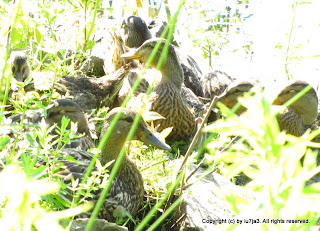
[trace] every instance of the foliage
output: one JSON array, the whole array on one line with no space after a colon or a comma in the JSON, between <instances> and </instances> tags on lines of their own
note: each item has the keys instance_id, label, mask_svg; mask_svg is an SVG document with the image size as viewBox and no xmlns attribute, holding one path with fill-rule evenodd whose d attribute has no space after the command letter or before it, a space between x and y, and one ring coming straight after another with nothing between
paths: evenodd
<instances>
[{"instance_id":1,"label":"foliage","mask_svg":"<svg viewBox=\"0 0 320 231\"><path fill-rule=\"evenodd\" d=\"M220 132L220 137L216 140L211 141L208 145L213 158L220 167L220 172L228 178L233 178L242 172L252 179L244 188L254 192L255 197L254 201L239 197L238 195L226 195L226 199L232 206L234 210L239 217L256 219L260 219L260 224L255 224L255 228L260 230L264 229L268 229L269 223L262 223L263 219L291 219L308 220L309 224L278 224L277 230L287 230L308 229L311 225L315 225L319 213L317 196L320 189L318 184L306 187L305 184L310 178L320 171L320 167L316 167L317 159L317 151L313 151L310 147L319 147L319 145L311 142L312 138L319 134L319 131L308 132L300 138L285 134L284 132L280 132L275 115L279 112L279 108L274 108L262 93L257 88L254 97L245 96L240 102L249 110L240 116L235 115L231 110L221 105L221 111L228 116L226 119L218 121L208 127L208 131ZM220 151L223 147L228 147L224 152ZM235 225L227 228L231 230ZM232 137L238 137L234 140Z\"/></svg>"},{"instance_id":2,"label":"foliage","mask_svg":"<svg viewBox=\"0 0 320 231\"><path fill-rule=\"evenodd\" d=\"M76 207L70 210L66 210L59 212L47 211L39 204L40 196L51 193L56 193L59 189L59 184L51 181L48 178L40 180L31 180L27 178L19 166L15 165L8 165L0 174L0 185L1 189L0 202L2 208L0 222L2 230L45 230L49 227L55 230L63 230L58 221L64 218L75 215L90 208L89 206Z\"/></svg>"},{"instance_id":3,"label":"foliage","mask_svg":"<svg viewBox=\"0 0 320 231\"><path fill-rule=\"evenodd\" d=\"M317 196L319 192L318 183L305 188L305 182L320 170L315 165L316 153L309 147L318 147L311 140L315 133L307 133L300 139L280 133L275 118L275 113L269 103L260 92L256 92L256 96L241 101L248 109L247 117L238 117L231 111L221 105L221 109L228 117L210 126L209 131L216 133L207 140L209 153L223 175L231 179L242 171L253 180L244 188L254 192L257 200L253 204L235 195L227 195L226 199L237 213L274 219L288 216L292 219L308 219L313 224L319 212ZM1 155L9 151L8 155L0 161L4 170L0 173L0 208L0 222L1 230L33 229L46 230L49 224L57 230L65 230L59 224L59 220L74 216L89 209L90 205L87 201L93 189L97 188L96 178L102 175L108 177L115 172L108 173L98 161L90 166L86 179L81 182L75 181L68 185L56 179L55 173L57 157L61 157L60 150L64 147L54 148L54 144L68 143L71 138L75 137L75 125L70 130L66 128L69 121L65 119L59 131L60 136L54 140L48 133L52 128L46 128L42 122L38 127L31 128L22 124L15 126L6 123L6 116L20 113L25 114L29 110L39 110L45 114L45 108L52 100L62 97L52 89L45 93L19 91L15 100L10 99L13 110L2 107L0 117L1 127L11 132L0 135L0 147ZM10 68L8 62L10 51L16 49L27 49L33 71L54 71L54 83L61 75L74 74L97 45L95 38L96 32L96 21L103 13L103 1L80 0L76 1L36 1L37 11L32 13L25 9L22 1L0 3L0 12L2 19L0 39L8 43L0 43L1 58L0 67L1 73L0 92L0 100L6 104L11 80ZM174 144L172 153L168 153L145 146L138 142L131 142L129 146L123 148L122 155L128 149L142 174L145 182L146 198L140 215L119 223L142 230L146 228L155 229L180 202L180 198L167 210L162 209L164 204L179 185L182 175L177 177L178 168L169 159L180 158L179 143ZM186 11L193 22L185 27L190 32L193 46L201 49L204 59L208 60L209 67L214 66L213 57L218 55L233 40L241 39L242 29L241 24L252 16L246 12L249 1L239 1L221 9L209 11L201 1L189 1L174 15L173 8L166 4L167 16L171 18L169 33L179 33L182 29L174 26L179 13ZM101 109L90 113L90 120L96 122L97 134L108 109ZM299 44L289 42L287 48L287 61L291 59L299 59ZM234 52L250 53L252 41L236 46ZM72 188L73 200L69 201L63 196L69 193ZM37 166L38 159L44 159L48 162L42 166ZM291 229L300 228L294 224L290 227L281 227L278 229ZM230 142L232 136L241 137L234 143ZM65 45L67 40L70 47L60 48L61 43ZM277 48L282 49L286 45L279 43ZM99 169L90 175L93 166ZM295 7L305 3L295 1ZM65 18L67 12L73 13L71 17ZM260 224L262 229L267 229L266 224ZM102 186L111 185L104 180ZM98 157L99 150L92 150ZM143 11L141 4L137 9ZM180 1L180 8L185 1ZM59 31L61 25L66 27ZM290 33L289 40L294 36ZM151 114L153 118L159 115ZM299 210L294 208L299 205Z\"/></svg>"},{"instance_id":4,"label":"foliage","mask_svg":"<svg viewBox=\"0 0 320 231\"><path fill-rule=\"evenodd\" d=\"M203 57L204 59L208 60L208 64L210 68L214 68L214 56L219 56L221 52L229 43L233 44L233 41L239 41L243 40L243 32L242 25L244 21L252 16L246 12L246 8L248 8L248 1L237 1L225 3L220 2L220 6L215 4L213 8L208 6L208 2L194 1L188 5L188 16L192 19L187 28L196 28L196 32L189 35L193 42L194 46L201 48ZM250 46L252 42L248 42L241 44L246 52L250 52ZM197 23L201 20L201 24ZM237 53L237 50L233 51Z\"/></svg>"}]
</instances>

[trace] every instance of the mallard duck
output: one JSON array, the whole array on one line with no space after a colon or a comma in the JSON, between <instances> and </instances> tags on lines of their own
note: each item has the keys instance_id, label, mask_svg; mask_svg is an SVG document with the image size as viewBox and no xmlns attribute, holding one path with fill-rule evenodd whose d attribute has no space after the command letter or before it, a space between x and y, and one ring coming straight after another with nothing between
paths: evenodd
<instances>
[{"instance_id":1,"label":"mallard duck","mask_svg":"<svg viewBox=\"0 0 320 231\"><path fill-rule=\"evenodd\" d=\"M32 72L28 61L28 57L26 53L23 51L13 51L10 57L12 74L14 78L17 82L25 82L29 75L33 75L32 76L35 81L30 83L23 88L27 91L31 91L37 89L38 86L42 90L47 90L52 87L52 79L54 79L50 77L54 74L51 72L42 72L40 73L36 72ZM15 84L14 82L13 85Z\"/></svg>"},{"instance_id":2,"label":"mallard duck","mask_svg":"<svg viewBox=\"0 0 320 231\"><path fill-rule=\"evenodd\" d=\"M166 119L155 120L155 125L159 125L159 131L169 127L174 127L167 140L185 140L191 137L194 133L196 129L195 116L186 105L183 100L181 94L181 89L183 82L183 72L175 51L175 48L171 45L169 45L169 50L167 56L160 69L162 76L160 81L153 90L153 96L149 98L152 103L151 110L157 112L162 115ZM157 38L148 40L141 45L140 47L122 55L123 58L132 59L137 59L146 62L150 56L158 41L161 45L155 56L155 57L151 63L152 67L156 67L166 42L166 40Z\"/></svg>"},{"instance_id":3,"label":"mallard duck","mask_svg":"<svg viewBox=\"0 0 320 231\"><path fill-rule=\"evenodd\" d=\"M151 34L144 20L137 16L130 16L123 20L121 27L121 37L123 41L125 46L132 48L136 48L142 45L146 40L151 38ZM203 92L201 84L199 80L200 79L201 71L198 65L192 57L183 55L183 52L179 51L176 46L176 53L179 61L183 69L184 75L184 85L189 88L198 96L203 96Z\"/></svg>"},{"instance_id":4,"label":"mallard duck","mask_svg":"<svg viewBox=\"0 0 320 231\"><path fill-rule=\"evenodd\" d=\"M120 69L123 65L128 64L131 66L131 69L127 76L125 77L121 88L119 92L119 101L122 102L129 95L132 90L133 86L143 71L147 71L148 73L153 71L150 69L144 70L144 65L138 60L128 60L121 58L121 55L129 51L128 47L123 44L123 40L124 40L132 46L134 47L138 47L135 43L135 39L127 36L138 37L141 35L136 36L134 33L129 33L125 31L135 31L139 29L128 29L134 27L141 24L140 28L141 27L146 26L145 22L137 22L133 23L130 21L141 21L142 19L140 17L132 16L124 19L121 27L121 32L123 39L114 33L112 34L113 42L113 46L114 50L113 51L112 62L114 70ZM134 93L135 96L141 93L145 93L149 86L149 82L154 81L150 79L141 78L140 84ZM141 38L137 41L144 41L145 38Z\"/></svg>"},{"instance_id":5,"label":"mallard duck","mask_svg":"<svg viewBox=\"0 0 320 231\"><path fill-rule=\"evenodd\" d=\"M119 106L118 99L118 94L120 90L124 79L128 74L130 70L130 65L125 65L115 72L109 75L99 78L76 77L68 76L63 76L57 83L55 87L60 94L66 94L67 92L74 97L74 101L79 104L79 106L85 110L96 108L103 106L111 108Z\"/></svg>"},{"instance_id":6,"label":"mallard duck","mask_svg":"<svg viewBox=\"0 0 320 231\"><path fill-rule=\"evenodd\" d=\"M235 78L233 78L224 72L216 70L208 73L202 77L201 78L201 84L203 88L204 96L204 97L212 99L213 98L222 94L225 90L231 83L235 81Z\"/></svg>"},{"instance_id":7,"label":"mallard duck","mask_svg":"<svg viewBox=\"0 0 320 231\"><path fill-rule=\"evenodd\" d=\"M223 103L226 106L231 109L232 108L238 103L238 97L240 97L244 95L245 93L249 92L254 85L254 83L249 81L236 81L232 83L231 83L221 95L219 96L218 101L219 102ZM236 114L240 115L242 113L247 109L241 105L240 107L236 112Z\"/></svg>"},{"instance_id":8,"label":"mallard duck","mask_svg":"<svg viewBox=\"0 0 320 231\"><path fill-rule=\"evenodd\" d=\"M82 109L74 102L68 99L58 99L49 104L46 108L46 115L45 115L39 111L33 111L27 112L22 123L27 124L39 124L44 117L45 122L48 127L55 125L61 127L61 120L63 116L69 118L72 123L77 123L77 130L78 134L84 134L78 138L72 139L70 143L66 144L60 144L67 148L79 148L82 150L87 150L95 147L93 142L91 136L87 120ZM22 118L22 114L18 114L8 118L7 123L20 123ZM51 135L58 135L56 129L51 130ZM71 123L68 123L67 129L71 129Z\"/></svg>"},{"instance_id":9,"label":"mallard duck","mask_svg":"<svg viewBox=\"0 0 320 231\"><path fill-rule=\"evenodd\" d=\"M10 56L11 68L12 74L15 79L19 82L23 82L29 75L31 70L28 62L28 58L25 52L21 51L12 51Z\"/></svg>"},{"instance_id":10,"label":"mallard duck","mask_svg":"<svg viewBox=\"0 0 320 231\"><path fill-rule=\"evenodd\" d=\"M123 208L132 215L136 213L140 207L143 200L144 190L142 177L135 164L126 157L123 160L115 179L113 180L111 188L99 213L98 217L110 221L115 221L115 217L113 215L113 211L118 208ZM116 124L110 136L105 145L102 149L100 157L100 161L103 165L116 160L130 130L137 113L128 109L124 108L120 118ZM82 164L77 163L66 160L60 160L64 165L58 175L65 180L65 183L70 183L71 178L78 179L82 178L92 158L92 154L83 151L72 149L65 149L66 154L70 155L82 163ZM152 145L158 148L171 151L171 147L164 143L154 136L154 134L148 129L146 123L141 118L132 140L139 140ZM102 140L111 123L115 117L122 109L120 108L114 108L106 116L100 139ZM93 200L97 200L102 189L90 192L95 195ZM110 165L107 169L111 170L114 165ZM87 216L90 214L85 214L82 216Z\"/></svg>"},{"instance_id":11,"label":"mallard duck","mask_svg":"<svg viewBox=\"0 0 320 231\"><path fill-rule=\"evenodd\" d=\"M292 135L299 136L303 135L306 130L306 125L310 125L314 122L317 117L318 113L318 98L315 90L312 87L307 93L300 98L287 108L284 112L277 115L277 118L279 125L281 131L285 131ZM284 88L276 98L273 103L273 105L283 105L289 100L309 85L306 81L297 80L284 87Z\"/></svg>"},{"instance_id":12,"label":"mallard duck","mask_svg":"<svg viewBox=\"0 0 320 231\"><path fill-rule=\"evenodd\" d=\"M122 20L120 34L122 39L125 45L131 48L136 48L140 47L143 43L145 41L149 39L151 39L152 36L145 22L141 17L137 16L130 16Z\"/></svg>"},{"instance_id":13,"label":"mallard duck","mask_svg":"<svg viewBox=\"0 0 320 231\"><path fill-rule=\"evenodd\" d=\"M79 106L85 110L96 108L100 106L104 106L112 108L116 106L119 106L117 100L118 93L122 85L125 76L129 74L130 67L129 65L125 65L115 72L109 75L99 78L76 77L66 76L61 77L55 84L55 88L59 93L63 95L67 93L75 98L73 99ZM16 67L12 69L14 75L23 76L22 81L30 74L30 68L25 54L20 53L21 58L13 59L12 67ZM34 80L35 83L31 86L26 86L26 91L33 90L47 90L51 88L53 83L52 84L53 77L52 79L42 76L44 78L39 80L37 78L41 77L41 71ZM36 84L37 81L45 82L47 84ZM17 70L21 70L22 71L16 74Z\"/></svg>"}]
</instances>

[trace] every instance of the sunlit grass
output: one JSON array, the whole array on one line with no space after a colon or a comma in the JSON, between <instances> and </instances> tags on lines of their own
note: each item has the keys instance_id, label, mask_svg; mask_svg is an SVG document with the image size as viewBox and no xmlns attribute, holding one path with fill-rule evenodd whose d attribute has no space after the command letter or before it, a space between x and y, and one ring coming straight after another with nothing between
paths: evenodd
<instances>
[{"instance_id":1,"label":"sunlit grass","mask_svg":"<svg viewBox=\"0 0 320 231\"><path fill-rule=\"evenodd\" d=\"M221 109L224 113L230 115L224 120L218 121L208 127L208 130L221 133L220 138L209 143L208 146L215 162L219 167L219 171L225 176L230 179L242 172L252 179L244 188L250 192L254 192L255 200L248 201L234 194L227 194L226 199L232 206L236 214L243 219L250 217L261 219L269 218L278 219L292 219L309 220L309 224L291 224L286 223L276 226L277 230L293 230L300 229L304 230L311 226L316 224L319 215L318 202L315 198L319 191L318 185L314 185L305 187L306 182L314 175L320 171L320 168L316 166L318 151L311 151L311 147L319 147L319 144L312 143L311 141L320 131L307 132L300 138L285 134L284 132L280 132L276 119L276 115L280 110L274 110L272 105L268 102L263 94L257 89L254 97L247 97L239 101L249 110L240 116L233 114L228 108L222 107ZM262 219L260 223L255 225L257 229L267 229L271 224L262 223ZM303 205L299 210L292 209L297 205ZM229 231L237 225L233 226L228 226ZM229 147L221 152L224 147ZM238 137L238 139L232 139L232 137Z\"/></svg>"},{"instance_id":2,"label":"sunlit grass","mask_svg":"<svg viewBox=\"0 0 320 231\"><path fill-rule=\"evenodd\" d=\"M318 184L304 189L304 182L319 170L314 161L316 153L306 149L313 134L307 134L301 138L291 137L279 132L274 115L269 111L270 103L264 101L263 96L259 95L246 103L249 109L255 112L251 120L238 117L226 109L222 109L229 117L212 125L211 129L222 134L208 143L209 152L204 155L211 157L219 167L219 171L229 180L242 171L254 180L244 188L257 192L257 201L250 209L235 196L229 194L226 198L237 212L244 210L246 216L259 210L259 216L278 217L289 215L293 218L309 217L313 221L317 216L319 207L316 196L319 190ZM35 1L35 11L33 16L29 14L30 7L26 1L21 1L22 7L18 7L19 1L15 3L0 3L0 12L2 19L0 39L5 42L9 36L9 44L0 43L1 59L0 65L1 81L0 101L5 98L5 85L10 86L10 68L7 61L11 49L27 49L33 71L52 71L56 79L65 74L74 74L88 56L96 44L94 35L97 31L94 24L102 10L99 1L88 1L87 8L81 2L65 1L56 2L44 1ZM81 207L93 186L90 184L83 187L76 182L71 185L79 196L74 202L66 201L57 194L58 188L66 189L67 185L55 183L53 171L46 172L46 168L54 169L54 161L42 167L36 167L37 157L48 158L48 153L54 156L59 156L59 149L53 148L52 137L47 135L48 128L42 127L29 131L23 125L14 128L17 139L10 143L9 135L1 135L0 140L1 155L11 147L9 156L1 160L1 168L5 169L1 174L2 179L7 178L2 188L6 188L9 182L21 182L13 188L7 188L14 190L16 194L2 192L1 203L0 224L9 221L3 229L26 227L30 224L42 230L44 222L53 226L57 230L61 229L57 221L62 218L71 217L89 208ZM178 17L183 17L176 26L177 40L182 37L181 44L185 52L193 51L197 53L202 65L216 67L214 60L219 59L226 48L236 48L231 52L249 55L251 51L251 41L244 42L238 29L245 21L236 15L236 10L227 20L221 12L213 21L207 17L203 1L193 1L194 5L188 1ZM177 175L180 165L169 159L180 158L177 148L171 154L145 146L138 142L131 142L126 151L130 151L130 159L134 160L144 179L146 197L141 210L132 223L141 230L147 227L156 228L162 220L153 223L160 215L167 216L170 210L164 211L162 206L169 194L169 188L173 191L178 187ZM28 110L42 109L59 96L53 88L49 93L19 92L14 100L9 101L13 106L12 114L24 113ZM288 44L281 39L275 48L286 54L286 62L294 63L307 55L314 58L320 55L316 53L300 49L307 46L302 39ZM108 110L102 109L90 113L90 119L96 124L98 136L102 121ZM57 142L67 142L75 133L64 127ZM11 210L7 199L15 200L20 210ZM230 146L233 135L241 136L245 138ZM24 188L33 185L45 190L37 192ZM109 20L108 27L114 29L119 23ZM5 167L10 163L18 164L19 168L23 167L23 173L16 167ZM291 25L291 37L295 38L297 28ZM302 208L298 213L294 213L294 208L298 203ZM234 9L244 10L242 4L234 5ZM305 154L304 165L299 164L299 160ZM182 22L189 25L187 30L180 26ZM65 26L62 34L58 29L60 24ZM33 208L39 217L30 216ZM46 184L42 184L43 178L51 180ZM305 5L298 3L297 12ZM172 14L178 5L171 5ZM19 195L23 192L32 196L26 197ZM71 210L63 210L63 208L78 206ZM265 32L266 28L258 23L261 30ZM57 209L62 209L61 213L52 213ZM69 48L72 52L70 56L66 55ZM2 108L3 113L9 113L6 108ZM91 177L84 184L94 181ZM172 27L166 32L173 33ZM177 206L179 199L172 205ZM60 43L66 46L60 49ZM63 55L56 55L59 50ZM151 210L146 220L142 221ZM270 33L267 38L273 37ZM312 39L309 44L314 44ZM23 139L18 144L18 139ZM39 202L41 195L43 200ZM171 223L170 218L166 222Z\"/></svg>"}]
</instances>

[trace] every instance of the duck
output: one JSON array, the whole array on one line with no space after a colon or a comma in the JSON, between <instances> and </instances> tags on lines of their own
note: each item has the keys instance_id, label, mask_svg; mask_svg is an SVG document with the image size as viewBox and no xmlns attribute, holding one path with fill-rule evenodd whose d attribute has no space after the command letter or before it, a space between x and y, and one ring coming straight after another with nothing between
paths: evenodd
<instances>
[{"instance_id":1,"label":"duck","mask_svg":"<svg viewBox=\"0 0 320 231\"><path fill-rule=\"evenodd\" d=\"M280 130L292 135L296 136L300 136L304 134L308 126L312 125L317 117L318 113L318 98L315 90L312 87L308 92L287 108L276 116ZM229 85L224 93L219 96L218 101L222 103L226 106L230 108L234 107L238 101L238 97L242 96L252 88L256 84L249 81L236 81ZM307 82L300 80L296 80L288 83L283 87L281 89L272 103L272 105L277 106L282 106L289 100L309 85ZM242 106L237 110L236 114L240 115L247 109ZM265 89L268 90L274 90L272 89Z\"/></svg>"},{"instance_id":2,"label":"duck","mask_svg":"<svg viewBox=\"0 0 320 231\"><path fill-rule=\"evenodd\" d=\"M39 111L27 111L25 115L19 114L10 117L6 120L6 124L18 124L22 123L28 125L36 125L40 123L44 119L45 123L48 128L54 126L50 133L52 135L58 136L57 125L60 129L61 125L62 116L71 120L65 129L71 129L71 122L76 123L77 125L77 133L79 137L70 140L70 143L61 143L60 145L65 148L78 148L85 151L92 148L95 148L92 138L87 119L81 107L76 103L69 99L58 99L51 102L46 108L46 115Z\"/></svg>"},{"instance_id":3,"label":"duck","mask_svg":"<svg viewBox=\"0 0 320 231\"><path fill-rule=\"evenodd\" d=\"M9 93L8 95L9 99L16 99L20 89L22 88L16 83L23 82L26 80L30 73L30 66L28 62L28 58L25 52L21 50L15 50L11 52L10 56L9 61L11 68L12 78L10 84ZM13 106L7 103L7 111L11 111L13 108Z\"/></svg>"},{"instance_id":4,"label":"duck","mask_svg":"<svg viewBox=\"0 0 320 231\"><path fill-rule=\"evenodd\" d=\"M25 52L24 51L20 51L16 50L18 51L12 51L10 55L10 60L9 58L11 65L11 69L13 77L17 82L21 82L25 81L28 76L29 76L31 68L28 62L28 58Z\"/></svg>"},{"instance_id":5,"label":"duck","mask_svg":"<svg viewBox=\"0 0 320 231\"><path fill-rule=\"evenodd\" d=\"M59 80L55 86L56 90L61 94L64 95L68 93L74 97L73 99L79 106L85 110L96 109L102 107L108 107L111 109L120 105L118 98L118 94L120 90L123 83L124 79L128 74L130 70L130 65L125 65L113 73L100 78L77 77L69 76L64 76Z\"/></svg>"},{"instance_id":6,"label":"duck","mask_svg":"<svg viewBox=\"0 0 320 231\"><path fill-rule=\"evenodd\" d=\"M254 87L255 83L254 83L250 81L235 81L228 85L224 92L218 97L218 101L226 106L231 109L232 108L238 103L238 98L243 96L244 94L248 92ZM246 109L245 107L241 105L235 113L238 115L242 114Z\"/></svg>"},{"instance_id":7,"label":"duck","mask_svg":"<svg viewBox=\"0 0 320 231\"><path fill-rule=\"evenodd\" d=\"M144 189L142 176L135 164L126 156L125 156L123 160L102 207L99 212L98 218L107 220L113 223L118 217L114 217L113 212L116 209L122 208L133 217L136 214L142 203L144 195ZM104 123L100 138L100 142L109 128L111 123L118 113L122 113L120 117L107 141L103 147L100 154L99 159L103 166L117 159L121 150L123 145L125 145L126 138L137 115L137 113L127 108L120 108L118 107L111 110L104 119ZM75 180L82 179L92 158L92 154L81 150L71 149L64 149L63 151L79 161L75 162L60 158L58 162L63 164L60 170L57 174L66 183L71 183L71 179ZM134 140L138 140L164 150L171 151L171 147L157 138L149 129L145 121L141 117L132 139ZM94 195L92 199L95 203L97 201L102 190L101 188L90 192ZM81 217L86 217L90 216L90 212L81 215ZM106 168L110 171L113 167L113 163Z\"/></svg>"},{"instance_id":8,"label":"duck","mask_svg":"<svg viewBox=\"0 0 320 231\"><path fill-rule=\"evenodd\" d=\"M182 99L181 90L184 77L182 69L177 57L175 48L170 44L167 56L160 69L162 77L159 83L154 88L149 99L151 103L151 110L157 112L165 118L165 119L154 120L155 126L159 126L160 133L164 128L173 127L172 131L169 135L166 140L172 141L181 140L187 140L194 135L196 128L195 116ZM158 41L161 45L150 65L155 68L156 68L162 52L166 43L166 39L154 38L144 42L140 47L122 55L123 58L128 59L137 59L146 62L149 58Z\"/></svg>"},{"instance_id":9,"label":"duck","mask_svg":"<svg viewBox=\"0 0 320 231\"><path fill-rule=\"evenodd\" d=\"M26 83L27 78L31 75L36 81L29 83L25 84L24 89L22 90L30 91L34 90L39 86L41 86L41 90L42 89L48 90L52 85L48 85L49 82L52 82L52 78L50 77L54 74L50 72L32 72L26 52L21 50L22 51L12 51L10 55L10 60L12 75L15 81L11 84L15 91L19 89L15 86L15 82L25 83ZM39 83L37 85L37 82L41 82Z\"/></svg>"},{"instance_id":10,"label":"duck","mask_svg":"<svg viewBox=\"0 0 320 231\"><path fill-rule=\"evenodd\" d=\"M100 78L77 77L69 76L63 76L53 85L57 92L63 95L67 94L71 95L73 99L82 109L87 110L95 109L103 106L111 108L119 106L118 98L117 97L125 76L129 73L130 65L124 65L115 72ZM28 60L27 55L20 52L19 54L19 58L12 59L12 70L13 76L18 76L20 81L24 81L28 77L31 72L30 67L28 64ZM53 80L44 76L39 72L34 80L34 84L29 85L25 87L26 91L36 90L41 91L51 89ZM41 83L46 82L46 84L36 84L40 81ZM45 80L41 79L42 76Z\"/></svg>"},{"instance_id":11,"label":"duck","mask_svg":"<svg viewBox=\"0 0 320 231\"><path fill-rule=\"evenodd\" d=\"M113 40L115 45L115 49L113 55L113 59L114 68L117 69L122 64L130 62L131 68L130 72L124 81L118 97L120 102L123 102L132 90L133 86L139 77L142 76L139 85L133 94L136 98L141 93L146 93L149 85L154 83L157 84L161 78L155 69L144 69L144 64L136 60L123 60L120 55L129 51L129 47L137 48L148 38L152 38L144 20L137 16L130 16L123 20L120 32L121 36L113 35ZM201 117L205 108L202 102L197 95L202 95L202 89L198 88L197 94L184 85L183 84L181 93L184 101L192 111L197 118ZM198 82L198 79L193 81L192 78L196 78L194 72L187 66L183 63L181 63L184 73L185 78L188 78L187 82ZM148 78L144 78L144 76L148 76ZM142 73L146 73L143 76ZM149 76L155 76L152 78ZM190 57L194 61L194 60Z\"/></svg>"},{"instance_id":12,"label":"duck","mask_svg":"<svg viewBox=\"0 0 320 231\"><path fill-rule=\"evenodd\" d=\"M222 94L228 86L232 83L236 81L237 80L224 72L219 70L215 70L209 72L203 76L202 76L200 81L203 89L203 97L211 99Z\"/></svg>"},{"instance_id":13,"label":"duck","mask_svg":"<svg viewBox=\"0 0 320 231\"><path fill-rule=\"evenodd\" d=\"M318 99L317 94L313 86L307 93L302 96L282 112L277 115L277 119L279 126L280 130L292 135L297 136L302 136L305 132L307 130L306 126L312 125L316 119L318 115ZM273 105L283 105L289 100L304 89L305 87L310 86L308 82L300 80L297 80L290 82L282 89L273 102Z\"/></svg>"},{"instance_id":14,"label":"duck","mask_svg":"<svg viewBox=\"0 0 320 231\"><path fill-rule=\"evenodd\" d=\"M124 46L131 48L137 48L141 46L146 40L153 38L157 38L156 35L152 36L151 32L150 32L146 23L141 17L137 16L129 16L122 21L120 33L120 37L122 38ZM191 56L185 55L180 51L178 47L175 47L177 56L184 73L184 85L189 88L198 96L203 97L203 90L199 79L202 74L198 64L196 62Z\"/></svg>"},{"instance_id":15,"label":"duck","mask_svg":"<svg viewBox=\"0 0 320 231\"><path fill-rule=\"evenodd\" d=\"M132 48L136 48L140 47L143 43L145 41L152 38L152 35L148 28L147 24L146 23L142 18L138 16L133 15L131 16L126 17L128 18L124 18L121 24L120 35L123 41L125 46Z\"/></svg>"}]
</instances>

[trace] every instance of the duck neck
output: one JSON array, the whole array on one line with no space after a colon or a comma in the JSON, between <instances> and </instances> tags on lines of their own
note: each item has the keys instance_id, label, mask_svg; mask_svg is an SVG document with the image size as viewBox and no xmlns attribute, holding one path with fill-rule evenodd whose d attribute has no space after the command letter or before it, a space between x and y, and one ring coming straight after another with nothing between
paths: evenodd
<instances>
[{"instance_id":1,"label":"duck neck","mask_svg":"<svg viewBox=\"0 0 320 231\"><path fill-rule=\"evenodd\" d=\"M174 84L179 90L181 90L182 84L184 81L184 76L183 71L180 65L176 60L176 62L172 62L172 60L167 60L166 62L162 64L162 66L160 70L162 75L162 78L160 83L165 83L170 82Z\"/></svg>"},{"instance_id":2,"label":"duck neck","mask_svg":"<svg viewBox=\"0 0 320 231\"><path fill-rule=\"evenodd\" d=\"M126 137L123 137L119 136L119 135L121 131L117 131L115 128L114 131L112 131L110 136L107 141L101 152L101 156L100 161L101 159L101 164L104 165L111 161L116 161L122 148L125 143L125 141ZM114 162L111 166L112 169ZM126 159L122 160L125 161L125 160Z\"/></svg>"}]
</instances>

